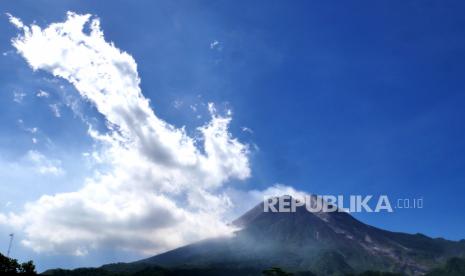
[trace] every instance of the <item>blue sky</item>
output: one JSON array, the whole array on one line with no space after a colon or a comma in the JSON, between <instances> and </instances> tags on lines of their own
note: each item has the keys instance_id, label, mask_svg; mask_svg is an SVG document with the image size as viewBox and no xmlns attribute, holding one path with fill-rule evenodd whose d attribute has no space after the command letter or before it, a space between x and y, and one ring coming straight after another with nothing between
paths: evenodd
<instances>
[{"instance_id":1,"label":"blue sky","mask_svg":"<svg viewBox=\"0 0 465 276\"><path fill-rule=\"evenodd\" d=\"M121 1L94 3L87 1L12 1L0 3L0 10L19 18L26 24L35 23L42 27L66 20L66 12L89 13L100 18L105 39L134 58L141 81L140 88L158 117L179 128L185 125L188 136L196 136L196 128L210 121L207 102L213 102L221 115L233 111L229 132L249 147L250 177L243 179L231 179L221 185L243 191L262 190L278 182L313 194L386 194L393 198L424 198L424 209L398 211L388 214L355 214L363 222L394 231L419 232L435 237L462 239L465 222L463 217L465 186L465 108L465 24L460 1L387 1L173 1ZM76 191L96 169L106 171L105 165L95 165L82 154L91 152L98 146L88 134L88 122L101 131L105 131L105 118L66 81L43 71L33 71L10 42L19 32L4 15L0 21L0 59L0 84L3 97L0 101L0 181L0 213L21 212L25 203L35 201L43 195ZM23 234L19 230L13 252L18 259L34 258L41 269L55 266L70 267L136 259L142 255L129 251L104 248L83 256L36 252L20 243ZM2 224L0 246L6 250L9 232L17 230ZM37 168L37 159L46 162L46 173ZM37 97L40 90L48 92L48 97Z\"/></svg>"}]
</instances>

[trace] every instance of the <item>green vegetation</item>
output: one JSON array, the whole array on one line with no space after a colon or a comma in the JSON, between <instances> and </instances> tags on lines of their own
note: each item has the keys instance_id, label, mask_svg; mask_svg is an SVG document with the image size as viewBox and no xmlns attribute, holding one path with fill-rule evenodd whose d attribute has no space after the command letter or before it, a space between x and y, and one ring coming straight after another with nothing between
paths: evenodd
<instances>
[{"instance_id":1,"label":"green vegetation","mask_svg":"<svg viewBox=\"0 0 465 276\"><path fill-rule=\"evenodd\" d=\"M329 251L330 252L325 252L318 257L312 267L315 272L319 275L327 275L329 276L344 275L352 273L353 271L352 267L347 263L344 256L337 252Z\"/></svg>"},{"instance_id":2,"label":"green vegetation","mask_svg":"<svg viewBox=\"0 0 465 276\"><path fill-rule=\"evenodd\" d=\"M389 272L373 271L367 271L356 275L352 274L348 274L347 276L403 276L403 274L393 273Z\"/></svg>"},{"instance_id":3,"label":"green vegetation","mask_svg":"<svg viewBox=\"0 0 465 276\"><path fill-rule=\"evenodd\" d=\"M5 274L12 275L10 274L30 275L37 275L36 271L35 270L35 266L32 261L25 262L20 264L16 259L13 259L0 254L0 274Z\"/></svg>"},{"instance_id":4,"label":"green vegetation","mask_svg":"<svg viewBox=\"0 0 465 276\"><path fill-rule=\"evenodd\" d=\"M235 276L239 275L244 276L255 276L260 275L260 271L253 269L240 269L218 268L178 268L168 269L156 266L152 266L148 267L142 268L131 272L129 271L121 272L113 272L100 268L83 268L71 270L55 269L44 272L43 275L66 276L219 276L217 275L226 276Z\"/></svg>"},{"instance_id":5,"label":"green vegetation","mask_svg":"<svg viewBox=\"0 0 465 276\"><path fill-rule=\"evenodd\" d=\"M262 274L266 276L291 276L294 274L286 272L281 269L282 268L276 267L274 267L263 271Z\"/></svg>"},{"instance_id":6,"label":"green vegetation","mask_svg":"<svg viewBox=\"0 0 465 276\"><path fill-rule=\"evenodd\" d=\"M448 261L443 267L437 268L426 274L425 276L461 276L465 275L465 258L452 258L448 260Z\"/></svg>"},{"instance_id":7,"label":"green vegetation","mask_svg":"<svg viewBox=\"0 0 465 276\"><path fill-rule=\"evenodd\" d=\"M179 267L170 269L161 267L141 264L130 269L119 264L116 264L118 269L109 270L106 268L115 268L109 265L98 268L81 268L72 270L56 269L46 271L42 275L69 276L159 276L215 276L219 275L224 276L255 276L259 275L266 276L305 276L328 275L326 272L315 274L309 271L288 272L279 267L273 267L262 271L252 268L229 268L223 267L195 268ZM8 258L0 254L0 275L10 274L33 275L37 275L32 261L20 264L14 259ZM444 266L435 268L424 276L465 276L465 258L450 258ZM335 275L358 276L403 276L404 274L376 271L368 271L361 273L348 273L332 271L330 272Z\"/></svg>"}]
</instances>

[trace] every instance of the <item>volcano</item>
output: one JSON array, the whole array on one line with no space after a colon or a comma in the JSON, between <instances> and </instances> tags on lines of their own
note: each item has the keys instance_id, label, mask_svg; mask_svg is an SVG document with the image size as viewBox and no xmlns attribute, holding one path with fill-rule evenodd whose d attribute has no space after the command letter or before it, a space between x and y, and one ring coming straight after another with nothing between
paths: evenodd
<instances>
[{"instance_id":1,"label":"volcano","mask_svg":"<svg viewBox=\"0 0 465 276\"><path fill-rule=\"evenodd\" d=\"M239 228L232 236L205 240L185 246L145 259L133 263L105 265L101 268L116 271L132 266L154 265L169 268L182 268L237 269L250 269L257 272L272 267L278 267L291 272L306 271L321 275L343 275L370 270L395 272L410 275L422 275L432 268L444 264L450 257L465 257L465 240L451 241L440 238L431 238L422 234L410 234L387 231L365 224L345 212L310 212L303 206L297 207L294 213L264 212L263 201L232 223Z\"/></svg>"}]
</instances>

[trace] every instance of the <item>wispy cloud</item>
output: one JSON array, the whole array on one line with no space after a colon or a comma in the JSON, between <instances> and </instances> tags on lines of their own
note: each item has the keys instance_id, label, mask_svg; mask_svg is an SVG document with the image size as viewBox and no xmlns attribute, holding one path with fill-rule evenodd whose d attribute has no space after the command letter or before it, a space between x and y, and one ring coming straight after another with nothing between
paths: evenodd
<instances>
[{"instance_id":1,"label":"wispy cloud","mask_svg":"<svg viewBox=\"0 0 465 276\"><path fill-rule=\"evenodd\" d=\"M49 93L45 91L41 90L39 90L36 94L37 97L43 98L47 98L49 97Z\"/></svg>"},{"instance_id":2,"label":"wispy cloud","mask_svg":"<svg viewBox=\"0 0 465 276\"><path fill-rule=\"evenodd\" d=\"M241 128L242 131L245 132L252 134L253 134L253 130L249 128L244 126L244 127Z\"/></svg>"},{"instance_id":3,"label":"wispy cloud","mask_svg":"<svg viewBox=\"0 0 465 276\"><path fill-rule=\"evenodd\" d=\"M17 90L13 91L13 101L17 103L22 103L24 98L27 95L21 91L15 91Z\"/></svg>"},{"instance_id":4,"label":"wispy cloud","mask_svg":"<svg viewBox=\"0 0 465 276\"><path fill-rule=\"evenodd\" d=\"M17 120L20 129L22 129L22 130L31 134L37 134L39 130L39 128L37 127L26 127L23 119L18 119L18 122Z\"/></svg>"},{"instance_id":5,"label":"wispy cloud","mask_svg":"<svg viewBox=\"0 0 465 276\"><path fill-rule=\"evenodd\" d=\"M25 131L30 132L28 133L34 134L38 132L38 128L37 127L33 127L31 128L25 128Z\"/></svg>"},{"instance_id":6,"label":"wispy cloud","mask_svg":"<svg viewBox=\"0 0 465 276\"><path fill-rule=\"evenodd\" d=\"M57 103L53 104L50 104L49 106L55 117L59 118L61 117L61 113L60 109L59 104L55 104Z\"/></svg>"},{"instance_id":7,"label":"wispy cloud","mask_svg":"<svg viewBox=\"0 0 465 276\"><path fill-rule=\"evenodd\" d=\"M183 101L179 100L175 100L173 103L173 107L177 109L181 108L183 104Z\"/></svg>"},{"instance_id":8,"label":"wispy cloud","mask_svg":"<svg viewBox=\"0 0 465 276\"><path fill-rule=\"evenodd\" d=\"M222 43L217 40L215 40L211 42L210 45L210 49L220 51L222 51L223 47Z\"/></svg>"},{"instance_id":9,"label":"wispy cloud","mask_svg":"<svg viewBox=\"0 0 465 276\"><path fill-rule=\"evenodd\" d=\"M34 150L29 150L26 156L26 159L31 163L32 167L37 173L45 175L50 175L59 176L64 174L66 172L62 169L61 165L61 161L60 160L52 159L47 158L46 156L39 152Z\"/></svg>"}]
</instances>

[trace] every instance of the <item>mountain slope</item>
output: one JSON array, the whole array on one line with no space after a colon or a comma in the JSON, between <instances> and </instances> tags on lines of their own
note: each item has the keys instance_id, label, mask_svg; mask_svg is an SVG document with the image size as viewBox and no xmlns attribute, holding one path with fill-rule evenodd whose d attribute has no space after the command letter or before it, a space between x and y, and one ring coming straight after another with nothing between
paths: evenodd
<instances>
[{"instance_id":1,"label":"mountain slope","mask_svg":"<svg viewBox=\"0 0 465 276\"><path fill-rule=\"evenodd\" d=\"M414 235L387 231L364 224L345 212L319 213L310 213L303 207L298 207L294 213L281 213L263 212L263 202L232 223L242 228L231 237L211 239L188 245L132 264L133 265L158 265L166 267L196 267L253 268L261 269L278 266L290 271L312 271L322 275L339 275L370 270L401 272L412 275L419 275L438 265L442 264L449 258L455 256L465 256L465 241L455 242L442 239L433 239L420 234Z\"/></svg>"}]
</instances>

